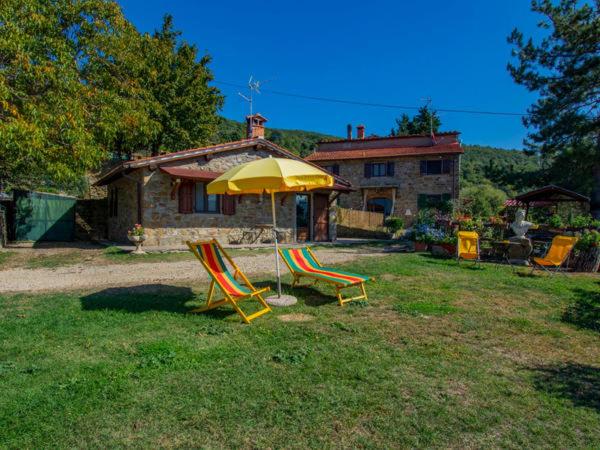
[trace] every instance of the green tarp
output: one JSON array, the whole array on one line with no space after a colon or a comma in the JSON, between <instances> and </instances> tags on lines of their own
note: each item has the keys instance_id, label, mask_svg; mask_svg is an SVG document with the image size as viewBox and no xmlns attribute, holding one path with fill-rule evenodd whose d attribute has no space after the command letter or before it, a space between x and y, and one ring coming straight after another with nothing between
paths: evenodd
<instances>
[{"instance_id":1,"label":"green tarp","mask_svg":"<svg viewBox=\"0 0 600 450\"><path fill-rule=\"evenodd\" d=\"M16 191L14 195L15 212L14 217L15 237L16 241L70 241L74 239L76 198L52 194L34 192Z\"/></svg>"}]
</instances>

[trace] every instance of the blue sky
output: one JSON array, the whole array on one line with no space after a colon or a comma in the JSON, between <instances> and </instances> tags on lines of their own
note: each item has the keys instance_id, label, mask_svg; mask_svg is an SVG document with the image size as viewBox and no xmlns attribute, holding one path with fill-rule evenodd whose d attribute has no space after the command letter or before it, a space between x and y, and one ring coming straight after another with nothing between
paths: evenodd
<instances>
[{"instance_id":1,"label":"blue sky","mask_svg":"<svg viewBox=\"0 0 600 450\"><path fill-rule=\"evenodd\" d=\"M188 1L120 0L125 14L141 31L152 31L160 25L164 14L171 13L184 39L197 45L201 53L208 53L214 58L211 66L216 80L244 84L251 73L258 80L267 80L263 89L314 96L399 105L421 106L427 96L432 98L434 108L524 112L536 97L513 82L505 68L511 52L505 38L515 26L529 35L535 32L539 17L530 12L528 0L338 1ZM365 123L368 133L386 135L402 110L320 102L279 96L265 92L256 99L255 109L269 118L269 127L314 130L343 137L347 123ZM444 130L461 130L463 142L510 148L521 148L526 131L519 117L440 113ZM241 121L249 107L237 94L238 88L218 84L226 98L223 116Z\"/></svg>"}]
</instances>

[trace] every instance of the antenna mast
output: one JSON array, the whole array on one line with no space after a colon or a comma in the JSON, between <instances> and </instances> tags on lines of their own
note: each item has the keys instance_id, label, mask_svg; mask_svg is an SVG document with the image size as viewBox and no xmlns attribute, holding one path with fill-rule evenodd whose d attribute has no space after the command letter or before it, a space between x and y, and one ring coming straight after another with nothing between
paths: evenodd
<instances>
[{"instance_id":1,"label":"antenna mast","mask_svg":"<svg viewBox=\"0 0 600 450\"><path fill-rule=\"evenodd\" d=\"M260 94L261 81L257 80L253 80L252 74L249 79L248 84L249 92L247 96L238 91L238 95L248 102L249 106L250 116L252 116L253 112L253 102L254 92Z\"/></svg>"}]
</instances>

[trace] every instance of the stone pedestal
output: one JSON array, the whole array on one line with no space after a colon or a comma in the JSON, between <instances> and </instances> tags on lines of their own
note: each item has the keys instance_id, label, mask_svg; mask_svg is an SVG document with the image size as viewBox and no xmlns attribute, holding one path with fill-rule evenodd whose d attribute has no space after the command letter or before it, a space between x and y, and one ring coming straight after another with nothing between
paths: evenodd
<instances>
[{"instance_id":1,"label":"stone pedestal","mask_svg":"<svg viewBox=\"0 0 600 450\"><path fill-rule=\"evenodd\" d=\"M511 264L529 266L529 258L533 250L532 244L529 238L523 237L518 237L516 236L509 239L510 244L509 246L507 255L508 259Z\"/></svg>"}]
</instances>

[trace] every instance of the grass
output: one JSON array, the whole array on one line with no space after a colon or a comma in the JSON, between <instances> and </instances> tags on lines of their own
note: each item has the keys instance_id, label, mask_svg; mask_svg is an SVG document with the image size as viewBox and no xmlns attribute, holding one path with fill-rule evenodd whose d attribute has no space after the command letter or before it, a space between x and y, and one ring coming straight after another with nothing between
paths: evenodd
<instances>
[{"instance_id":1,"label":"grass","mask_svg":"<svg viewBox=\"0 0 600 450\"><path fill-rule=\"evenodd\" d=\"M479 270L423 255L392 255L358 260L345 268L374 275L378 281L368 286L369 301L340 308L326 286L294 290L300 301L293 307L277 309L247 326L227 308L200 315L184 314L204 299L204 285L198 292L187 286L152 285L109 289L98 292L3 296L0 300L0 448L95 447L321 448L326 447L508 447L597 448L600 441L600 351L597 328L600 285L596 276L528 277L512 274L509 269L486 266ZM290 315L311 320L285 322L278 317Z\"/></svg>"}]
</instances>

